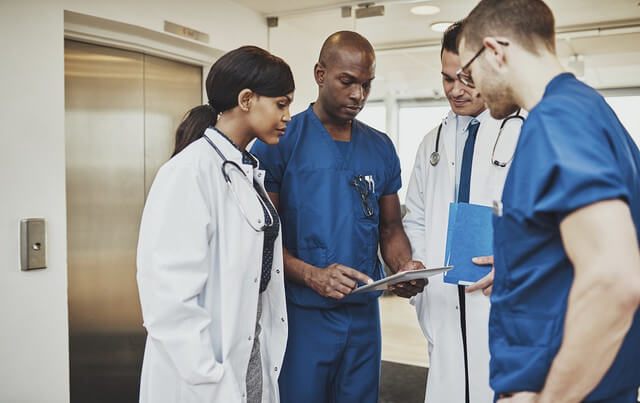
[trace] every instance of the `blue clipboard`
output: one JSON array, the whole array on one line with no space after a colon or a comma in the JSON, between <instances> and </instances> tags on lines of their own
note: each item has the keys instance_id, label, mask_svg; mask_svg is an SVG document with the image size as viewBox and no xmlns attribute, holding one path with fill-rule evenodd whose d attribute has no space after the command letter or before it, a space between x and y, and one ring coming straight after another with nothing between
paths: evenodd
<instances>
[{"instance_id":1,"label":"blue clipboard","mask_svg":"<svg viewBox=\"0 0 640 403\"><path fill-rule=\"evenodd\" d=\"M455 267L444 274L444 281L451 284L468 285L475 283L491 271L491 266L480 266L473 263L471 259L478 256L487 256L493 254L493 228L492 219L493 211L491 207L464 203L451 203L450 205L445 256L445 265Z\"/></svg>"}]
</instances>

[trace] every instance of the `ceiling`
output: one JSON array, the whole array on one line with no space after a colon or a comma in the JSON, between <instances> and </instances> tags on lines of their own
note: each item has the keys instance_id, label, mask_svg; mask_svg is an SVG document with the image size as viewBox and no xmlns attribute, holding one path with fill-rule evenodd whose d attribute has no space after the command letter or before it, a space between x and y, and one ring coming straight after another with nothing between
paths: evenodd
<instances>
[{"instance_id":1,"label":"ceiling","mask_svg":"<svg viewBox=\"0 0 640 403\"><path fill-rule=\"evenodd\" d=\"M441 13L435 16L435 20L448 19L458 20L463 17L477 4L478 0L362 0L358 1L320 0L234 0L238 3L266 16L302 15L321 10L337 9L345 5L351 5L355 7L360 4L369 2L386 6L386 17L391 12L398 16L410 17L404 12L417 5L434 5L441 8ZM545 0L552 9L558 26L586 23L594 21L594 16L603 21L614 20L623 20L640 16L640 8L638 0ZM415 16L414 20L428 18Z\"/></svg>"},{"instance_id":2,"label":"ceiling","mask_svg":"<svg viewBox=\"0 0 640 403\"><path fill-rule=\"evenodd\" d=\"M431 23L441 21L455 21L464 17L476 4L477 0L434 0L426 1L404 0L391 0L375 2L385 6L385 16L360 19L341 17L340 5L356 5L364 1L355 2L328 0L234 0L266 16L278 16L281 24L272 31L287 27L300 35L326 37L327 27L335 27L335 30L349 28L361 33L371 41L377 52L377 76L370 99L381 99L390 95L396 98L438 97L441 92L439 52L441 33L429 29ZM640 2L635 0L545 0L554 12L558 32L573 31L557 37L558 54L566 67L571 56L578 55L584 62L584 80L597 88L640 87ZM436 5L442 10L434 16L418 16L410 13L410 9L417 5ZM597 33L597 28L607 28L625 25L624 30ZM315 47L316 39L310 41ZM271 35L277 39L283 36Z\"/></svg>"}]
</instances>

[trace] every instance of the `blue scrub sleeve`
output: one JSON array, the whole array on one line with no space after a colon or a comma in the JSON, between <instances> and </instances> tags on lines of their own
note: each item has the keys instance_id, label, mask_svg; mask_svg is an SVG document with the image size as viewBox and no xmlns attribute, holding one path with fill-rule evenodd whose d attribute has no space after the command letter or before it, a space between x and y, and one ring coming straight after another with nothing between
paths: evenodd
<instances>
[{"instance_id":1,"label":"blue scrub sleeve","mask_svg":"<svg viewBox=\"0 0 640 403\"><path fill-rule=\"evenodd\" d=\"M628 203L630 192L624 180L607 132L600 126L585 116L570 116L565 109L559 108L555 110L549 109L529 116L528 132L524 136L541 136L534 141L524 142L522 152L526 154L526 158L532 158L530 166L540 166L531 173L536 194L534 211L555 214L559 222L572 212L580 208L599 201L613 199L621 199Z\"/></svg>"},{"instance_id":2,"label":"blue scrub sleeve","mask_svg":"<svg viewBox=\"0 0 640 403\"><path fill-rule=\"evenodd\" d=\"M271 146L257 139L256 140L251 148L251 152L260 162L260 168L266 170L264 185L267 192L280 193L280 186L283 177L286 164L282 155L282 149L278 146Z\"/></svg>"},{"instance_id":3,"label":"blue scrub sleeve","mask_svg":"<svg viewBox=\"0 0 640 403\"><path fill-rule=\"evenodd\" d=\"M389 195L397 193L402 186L400 162L398 156L392 143L389 140L389 161L386 165L386 169L385 171L387 176L386 185L382 191L382 195Z\"/></svg>"}]
</instances>

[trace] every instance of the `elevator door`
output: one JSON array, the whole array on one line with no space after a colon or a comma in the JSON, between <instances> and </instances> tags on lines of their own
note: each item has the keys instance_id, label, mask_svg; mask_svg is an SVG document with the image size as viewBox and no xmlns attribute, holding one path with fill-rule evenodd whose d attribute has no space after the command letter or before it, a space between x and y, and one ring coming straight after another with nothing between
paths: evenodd
<instances>
[{"instance_id":1,"label":"elevator door","mask_svg":"<svg viewBox=\"0 0 640 403\"><path fill-rule=\"evenodd\" d=\"M65 97L68 269L69 333L71 402L138 402L139 380L145 337L137 291L135 257L140 218L146 195L157 170L172 154L175 129L186 111L202 101L202 68L142 54L66 40L65 45Z\"/></svg>"}]
</instances>

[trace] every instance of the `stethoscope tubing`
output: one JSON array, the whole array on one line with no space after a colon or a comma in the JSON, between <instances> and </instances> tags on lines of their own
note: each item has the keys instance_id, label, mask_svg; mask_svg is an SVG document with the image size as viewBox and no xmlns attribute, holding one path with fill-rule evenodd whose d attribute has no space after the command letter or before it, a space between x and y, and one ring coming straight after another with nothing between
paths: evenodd
<instances>
[{"instance_id":1,"label":"stethoscope tubing","mask_svg":"<svg viewBox=\"0 0 640 403\"><path fill-rule=\"evenodd\" d=\"M499 130L498 135L495 142L493 147L491 161L493 165L504 168L513 160L513 154L507 162L501 162L495 159L494 158L495 152L499 138L502 133L503 129L508 121L512 119L518 119L524 122L525 118L520 115L520 109L518 109L515 115L510 116L504 119L501 124ZM440 123L438 127L436 139L435 150L431 153L429 161L432 166L436 166L440 160L439 146L442 126L444 124Z\"/></svg>"},{"instance_id":2,"label":"stethoscope tubing","mask_svg":"<svg viewBox=\"0 0 640 403\"><path fill-rule=\"evenodd\" d=\"M257 232L263 231L268 228L269 228L276 224L274 218L265 202L250 182L247 176L240 166L235 162L227 159L221 151L207 135L202 135L209 144L217 153L221 157L222 161L221 172L229 190L243 216L249 225ZM240 201L240 199L233 188L231 183L231 179L226 171L227 164L231 165L235 168L240 171L245 181L251 188L255 194L264 211L266 211L270 219L269 224L266 223L260 227L256 227L251 221L248 216Z\"/></svg>"}]
</instances>

